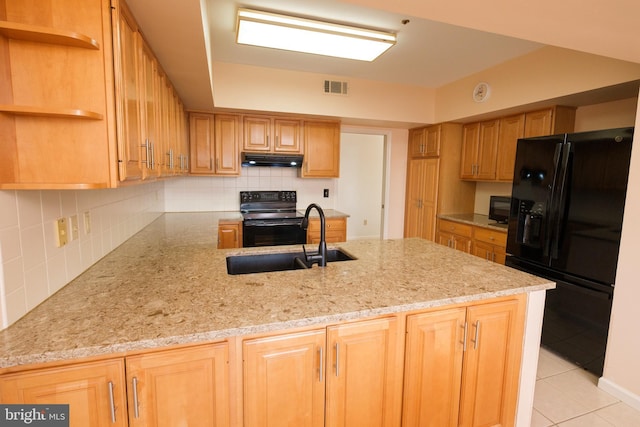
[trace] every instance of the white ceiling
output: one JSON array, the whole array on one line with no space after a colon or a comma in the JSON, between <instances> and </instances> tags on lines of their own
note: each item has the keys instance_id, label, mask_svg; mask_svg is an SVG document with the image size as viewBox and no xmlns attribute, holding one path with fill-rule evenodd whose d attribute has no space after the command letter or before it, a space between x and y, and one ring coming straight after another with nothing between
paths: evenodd
<instances>
[{"instance_id":1,"label":"white ceiling","mask_svg":"<svg viewBox=\"0 0 640 427\"><path fill-rule=\"evenodd\" d=\"M182 0L126 0L138 22L145 37L189 110L211 110L213 106L211 73L215 73L215 62L233 63L278 68L354 78L391 82L435 88L540 48L542 44L422 19L355 5L343 0ZM238 6L320 19L370 28L397 32L398 43L374 62L364 62L239 45L235 43L236 13ZM405 26L402 20L410 20ZM202 12L201 3L205 6Z\"/></svg>"}]
</instances>

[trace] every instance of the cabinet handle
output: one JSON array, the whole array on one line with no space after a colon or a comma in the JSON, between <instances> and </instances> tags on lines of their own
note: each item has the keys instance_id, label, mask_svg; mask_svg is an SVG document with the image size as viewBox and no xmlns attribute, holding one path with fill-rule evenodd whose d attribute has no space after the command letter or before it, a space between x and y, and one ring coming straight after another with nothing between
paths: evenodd
<instances>
[{"instance_id":1,"label":"cabinet handle","mask_svg":"<svg viewBox=\"0 0 640 427\"><path fill-rule=\"evenodd\" d=\"M466 352L467 348L467 338L468 328L468 324L466 321L463 326L462 324L461 326L463 329L463 342L462 340L463 348L463 352Z\"/></svg>"},{"instance_id":2,"label":"cabinet handle","mask_svg":"<svg viewBox=\"0 0 640 427\"><path fill-rule=\"evenodd\" d=\"M339 345L337 342L335 345L335 374L337 378L339 375Z\"/></svg>"},{"instance_id":3,"label":"cabinet handle","mask_svg":"<svg viewBox=\"0 0 640 427\"><path fill-rule=\"evenodd\" d=\"M319 347L319 381L322 382L323 380L323 370L324 362L323 351L323 347Z\"/></svg>"},{"instance_id":4,"label":"cabinet handle","mask_svg":"<svg viewBox=\"0 0 640 427\"><path fill-rule=\"evenodd\" d=\"M113 382L109 381L108 384L109 393L110 411L111 417L111 421L114 425L116 422L116 412L114 400L114 389Z\"/></svg>"},{"instance_id":5,"label":"cabinet handle","mask_svg":"<svg viewBox=\"0 0 640 427\"><path fill-rule=\"evenodd\" d=\"M135 418L139 418L139 403L138 398L137 385L138 381L136 377L133 377L132 381L133 391L134 416Z\"/></svg>"},{"instance_id":6,"label":"cabinet handle","mask_svg":"<svg viewBox=\"0 0 640 427\"><path fill-rule=\"evenodd\" d=\"M146 155L145 156L145 160L146 168L149 169L150 169L150 144L148 139L145 139L145 144L141 145L142 148L145 148Z\"/></svg>"},{"instance_id":7,"label":"cabinet handle","mask_svg":"<svg viewBox=\"0 0 640 427\"><path fill-rule=\"evenodd\" d=\"M479 338L480 322L481 321L477 320L474 326L475 328L475 336L473 341L474 345L474 350L477 349L478 345Z\"/></svg>"}]
</instances>

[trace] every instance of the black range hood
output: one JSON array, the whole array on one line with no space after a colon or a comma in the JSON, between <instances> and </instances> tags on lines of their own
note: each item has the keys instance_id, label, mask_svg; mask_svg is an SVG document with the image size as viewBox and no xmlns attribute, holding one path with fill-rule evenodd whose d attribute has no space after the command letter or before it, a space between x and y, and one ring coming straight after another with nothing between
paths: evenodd
<instances>
[{"instance_id":1,"label":"black range hood","mask_svg":"<svg viewBox=\"0 0 640 427\"><path fill-rule=\"evenodd\" d=\"M242 152L242 166L255 166L286 167L295 167L299 168L302 166L303 156L298 154L284 154L262 153L248 153Z\"/></svg>"}]
</instances>

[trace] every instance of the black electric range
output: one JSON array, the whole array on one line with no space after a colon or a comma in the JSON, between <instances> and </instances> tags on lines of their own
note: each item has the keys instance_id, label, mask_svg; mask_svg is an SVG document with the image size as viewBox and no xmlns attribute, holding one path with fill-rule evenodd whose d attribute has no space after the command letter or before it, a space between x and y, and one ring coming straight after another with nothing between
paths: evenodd
<instances>
[{"instance_id":1,"label":"black electric range","mask_svg":"<svg viewBox=\"0 0 640 427\"><path fill-rule=\"evenodd\" d=\"M249 247L302 244L306 243L306 232L301 226L303 216L298 213L296 208L297 200L297 191L242 191L240 195L240 210L243 216L243 247Z\"/></svg>"}]
</instances>

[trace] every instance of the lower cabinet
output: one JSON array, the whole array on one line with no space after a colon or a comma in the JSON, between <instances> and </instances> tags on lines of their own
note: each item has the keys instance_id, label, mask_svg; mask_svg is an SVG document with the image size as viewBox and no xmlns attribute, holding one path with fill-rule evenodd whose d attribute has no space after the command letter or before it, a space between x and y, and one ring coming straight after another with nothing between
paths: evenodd
<instances>
[{"instance_id":1,"label":"lower cabinet","mask_svg":"<svg viewBox=\"0 0 640 427\"><path fill-rule=\"evenodd\" d=\"M346 218L327 218L325 221L325 238L327 243L345 242L347 239L346 235L347 233L347 229ZM313 218L309 220L307 232L307 243L319 243L321 233L320 220Z\"/></svg>"},{"instance_id":2,"label":"lower cabinet","mask_svg":"<svg viewBox=\"0 0 640 427\"><path fill-rule=\"evenodd\" d=\"M469 225L459 223L454 221L438 220L438 237L437 242L448 247L469 253L471 252L471 245L472 231L473 227Z\"/></svg>"},{"instance_id":3,"label":"lower cabinet","mask_svg":"<svg viewBox=\"0 0 640 427\"><path fill-rule=\"evenodd\" d=\"M239 248L243 247L242 226L242 221L232 221L220 220L218 224L218 249L235 248Z\"/></svg>"},{"instance_id":4,"label":"lower cabinet","mask_svg":"<svg viewBox=\"0 0 640 427\"><path fill-rule=\"evenodd\" d=\"M74 427L127 427L127 413L124 358L105 361L82 363L59 367L33 370L0 376L0 403L7 404L69 404L69 426Z\"/></svg>"},{"instance_id":5,"label":"lower cabinet","mask_svg":"<svg viewBox=\"0 0 640 427\"><path fill-rule=\"evenodd\" d=\"M202 345L180 349L154 352L122 358L34 370L0 376L0 403L70 404L70 427L182 426L228 427L230 414L228 347L226 343Z\"/></svg>"},{"instance_id":6,"label":"lower cabinet","mask_svg":"<svg viewBox=\"0 0 640 427\"><path fill-rule=\"evenodd\" d=\"M402 425L406 427L414 426L427 427L464 426L510 426L514 424L517 400L524 320L524 297L516 297L502 301L417 314L408 316L407 326Z\"/></svg>"},{"instance_id":7,"label":"lower cabinet","mask_svg":"<svg viewBox=\"0 0 640 427\"><path fill-rule=\"evenodd\" d=\"M398 335L396 318L384 318L333 326L323 329L248 340L243 342L244 386L244 427L279 425L286 426L399 426L400 421L398 397L401 393L402 350Z\"/></svg>"},{"instance_id":8,"label":"lower cabinet","mask_svg":"<svg viewBox=\"0 0 640 427\"><path fill-rule=\"evenodd\" d=\"M306 427L325 427L377 426L381 427L514 426L518 395L526 294L414 313L405 313L302 331L254 338L237 337L224 342L153 351L129 356L0 374L0 403L70 404L70 427L172 427L176 426L219 427L241 424L245 427L287 426Z\"/></svg>"},{"instance_id":9,"label":"lower cabinet","mask_svg":"<svg viewBox=\"0 0 640 427\"><path fill-rule=\"evenodd\" d=\"M126 358L126 363L129 411L129 426L160 426L229 426L230 409L228 354L228 344L223 344L201 346L143 354Z\"/></svg>"}]
</instances>

